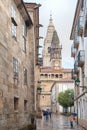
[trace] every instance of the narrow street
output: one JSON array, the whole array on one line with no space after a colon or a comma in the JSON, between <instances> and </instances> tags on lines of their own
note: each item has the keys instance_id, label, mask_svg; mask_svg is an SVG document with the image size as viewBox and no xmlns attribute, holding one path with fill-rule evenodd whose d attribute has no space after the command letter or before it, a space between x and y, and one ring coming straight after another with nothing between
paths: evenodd
<instances>
[{"instance_id":1,"label":"narrow street","mask_svg":"<svg viewBox=\"0 0 87 130\"><path fill-rule=\"evenodd\" d=\"M37 119L37 130L85 130L85 129L79 126L76 125L78 124L74 124L74 127L72 128L70 127L70 123L68 117L67 117L60 115L55 115L53 114L50 120L50 117L46 122L46 120L43 116L42 119Z\"/></svg>"}]
</instances>

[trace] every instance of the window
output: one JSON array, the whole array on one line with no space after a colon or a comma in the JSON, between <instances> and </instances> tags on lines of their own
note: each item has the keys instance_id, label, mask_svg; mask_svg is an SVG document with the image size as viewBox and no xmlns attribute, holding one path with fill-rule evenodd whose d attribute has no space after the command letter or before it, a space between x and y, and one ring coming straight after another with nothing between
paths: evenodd
<instances>
[{"instance_id":1,"label":"window","mask_svg":"<svg viewBox=\"0 0 87 130\"><path fill-rule=\"evenodd\" d=\"M15 19L16 17L16 12L13 6L11 6L11 17Z\"/></svg>"},{"instance_id":2,"label":"window","mask_svg":"<svg viewBox=\"0 0 87 130\"><path fill-rule=\"evenodd\" d=\"M43 78L43 74L40 74L40 77Z\"/></svg>"},{"instance_id":3,"label":"window","mask_svg":"<svg viewBox=\"0 0 87 130\"><path fill-rule=\"evenodd\" d=\"M24 85L27 85L27 70L24 66L23 72L24 70Z\"/></svg>"},{"instance_id":4,"label":"window","mask_svg":"<svg viewBox=\"0 0 87 130\"><path fill-rule=\"evenodd\" d=\"M58 78L58 74L57 75L56 73L55 78Z\"/></svg>"},{"instance_id":5,"label":"window","mask_svg":"<svg viewBox=\"0 0 87 130\"><path fill-rule=\"evenodd\" d=\"M15 97L14 98L14 110L18 110L18 108L19 98Z\"/></svg>"},{"instance_id":6,"label":"window","mask_svg":"<svg viewBox=\"0 0 87 130\"><path fill-rule=\"evenodd\" d=\"M27 109L27 100L24 100L24 111L28 110Z\"/></svg>"},{"instance_id":7,"label":"window","mask_svg":"<svg viewBox=\"0 0 87 130\"><path fill-rule=\"evenodd\" d=\"M27 34L27 27L25 23L23 26L23 36L25 36L26 38Z\"/></svg>"},{"instance_id":8,"label":"window","mask_svg":"<svg viewBox=\"0 0 87 130\"><path fill-rule=\"evenodd\" d=\"M63 76L64 75L60 74L60 78L63 78Z\"/></svg>"},{"instance_id":9,"label":"window","mask_svg":"<svg viewBox=\"0 0 87 130\"><path fill-rule=\"evenodd\" d=\"M51 78L54 78L54 74L51 74Z\"/></svg>"},{"instance_id":10,"label":"window","mask_svg":"<svg viewBox=\"0 0 87 130\"><path fill-rule=\"evenodd\" d=\"M48 76L49 75L45 74L45 78L48 78Z\"/></svg>"},{"instance_id":11,"label":"window","mask_svg":"<svg viewBox=\"0 0 87 130\"><path fill-rule=\"evenodd\" d=\"M26 41L27 29L26 25L24 24L22 27L22 31L23 41L22 42L23 46L22 47L24 52L26 52Z\"/></svg>"},{"instance_id":12,"label":"window","mask_svg":"<svg viewBox=\"0 0 87 130\"><path fill-rule=\"evenodd\" d=\"M13 67L14 75L14 79L18 79L18 60L15 58L13 58Z\"/></svg>"},{"instance_id":13,"label":"window","mask_svg":"<svg viewBox=\"0 0 87 130\"><path fill-rule=\"evenodd\" d=\"M84 7L84 0L82 0L81 7L82 11Z\"/></svg>"},{"instance_id":14,"label":"window","mask_svg":"<svg viewBox=\"0 0 87 130\"><path fill-rule=\"evenodd\" d=\"M16 29L17 29L16 25L12 22L12 37L16 38Z\"/></svg>"},{"instance_id":15,"label":"window","mask_svg":"<svg viewBox=\"0 0 87 130\"><path fill-rule=\"evenodd\" d=\"M15 20L16 18L16 12L13 6L11 6L11 16L12 26L11 31L12 29L12 37L16 38L17 28L17 24Z\"/></svg>"},{"instance_id":16,"label":"window","mask_svg":"<svg viewBox=\"0 0 87 130\"><path fill-rule=\"evenodd\" d=\"M45 88L43 87L41 87L43 93L45 90Z\"/></svg>"}]
</instances>

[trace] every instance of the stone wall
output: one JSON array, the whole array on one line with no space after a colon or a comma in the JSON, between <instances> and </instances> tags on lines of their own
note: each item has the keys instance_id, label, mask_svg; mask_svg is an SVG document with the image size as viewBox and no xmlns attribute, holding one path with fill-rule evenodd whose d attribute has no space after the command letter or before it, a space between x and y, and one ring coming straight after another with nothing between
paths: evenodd
<instances>
[{"instance_id":1,"label":"stone wall","mask_svg":"<svg viewBox=\"0 0 87 130\"><path fill-rule=\"evenodd\" d=\"M27 27L26 46L26 54L23 50L22 45L22 26L25 22L25 21L21 15L14 2L15 1L9 0L5 0L7 1L0 1L0 130L19 130L19 129L28 125L32 122L30 122L31 117L30 115L34 109L34 46L35 42L34 37L34 30L33 26L29 27ZM16 39L12 37L11 26L12 26L11 17L11 5L13 5L16 11L17 32L17 36ZM13 57L15 57L18 61L18 80L15 82L14 83ZM23 70L24 66L27 70L27 83L28 84L24 85L24 75ZM18 107L16 111L14 108L14 98L15 96L18 100ZM24 110L24 103L25 99L27 102L27 108L28 109Z\"/></svg>"},{"instance_id":2,"label":"stone wall","mask_svg":"<svg viewBox=\"0 0 87 130\"><path fill-rule=\"evenodd\" d=\"M79 119L79 125L80 125L86 129L87 129L87 120L85 119Z\"/></svg>"}]
</instances>

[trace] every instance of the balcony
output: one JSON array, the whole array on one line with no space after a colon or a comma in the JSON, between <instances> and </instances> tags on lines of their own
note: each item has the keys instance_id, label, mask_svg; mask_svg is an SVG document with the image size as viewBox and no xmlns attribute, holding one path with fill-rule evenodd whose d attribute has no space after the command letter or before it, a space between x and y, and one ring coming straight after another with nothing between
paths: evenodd
<instances>
[{"instance_id":1,"label":"balcony","mask_svg":"<svg viewBox=\"0 0 87 130\"><path fill-rule=\"evenodd\" d=\"M77 36L75 36L74 43L74 48L78 48L79 44L79 37Z\"/></svg>"},{"instance_id":2,"label":"balcony","mask_svg":"<svg viewBox=\"0 0 87 130\"><path fill-rule=\"evenodd\" d=\"M76 61L74 65L74 70L75 74L78 74L79 72L78 61Z\"/></svg>"},{"instance_id":3,"label":"balcony","mask_svg":"<svg viewBox=\"0 0 87 130\"><path fill-rule=\"evenodd\" d=\"M83 24L84 26L83 20L83 16L81 16L79 17L78 26L78 36L82 36L83 34Z\"/></svg>"},{"instance_id":4,"label":"balcony","mask_svg":"<svg viewBox=\"0 0 87 130\"><path fill-rule=\"evenodd\" d=\"M71 57L75 57L76 52L76 48L74 48L74 44L72 44L71 51Z\"/></svg>"},{"instance_id":5,"label":"balcony","mask_svg":"<svg viewBox=\"0 0 87 130\"><path fill-rule=\"evenodd\" d=\"M75 80L77 76L75 73L75 70L73 68L71 74L72 72L71 76L72 74L72 79L74 79Z\"/></svg>"},{"instance_id":6,"label":"balcony","mask_svg":"<svg viewBox=\"0 0 87 130\"><path fill-rule=\"evenodd\" d=\"M86 13L86 18L84 30L84 37L87 37L87 15Z\"/></svg>"},{"instance_id":7,"label":"balcony","mask_svg":"<svg viewBox=\"0 0 87 130\"><path fill-rule=\"evenodd\" d=\"M78 66L81 67L84 65L85 61L85 51L84 50L80 50L78 56Z\"/></svg>"}]
</instances>

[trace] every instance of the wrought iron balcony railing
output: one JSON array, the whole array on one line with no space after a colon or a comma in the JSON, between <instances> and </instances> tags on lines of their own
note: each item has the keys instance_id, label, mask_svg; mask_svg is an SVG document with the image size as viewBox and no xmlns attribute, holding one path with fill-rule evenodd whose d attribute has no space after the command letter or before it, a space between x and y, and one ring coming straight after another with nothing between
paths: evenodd
<instances>
[{"instance_id":1,"label":"wrought iron balcony railing","mask_svg":"<svg viewBox=\"0 0 87 130\"><path fill-rule=\"evenodd\" d=\"M78 74L79 72L78 62L77 60L74 64L74 68L75 74Z\"/></svg>"},{"instance_id":2,"label":"wrought iron balcony railing","mask_svg":"<svg viewBox=\"0 0 87 130\"><path fill-rule=\"evenodd\" d=\"M85 51L84 50L80 50L78 54L78 66L81 67L84 65L85 61Z\"/></svg>"},{"instance_id":3,"label":"wrought iron balcony railing","mask_svg":"<svg viewBox=\"0 0 87 130\"><path fill-rule=\"evenodd\" d=\"M75 57L76 52L76 48L74 48L74 44L72 44L71 49L71 57Z\"/></svg>"},{"instance_id":4,"label":"wrought iron balcony railing","mask_svg":"<svg viewBox=\"0 0 87 130\"><path fill-rule=\"evenodd\" d=\"M83 20L83 16L81 16L79 17L78 26L78 36L82 36L83 32L83 28L84 24Z\"/></svg>"},{"instance_id":5,"label":"wrought iron balcony railing","mask_svg":"<svg viewBox=\"0 0 87 130\"><path fill-rule=\"evenodd\" d=\"M77 36L75 36L74 41L74 48L78 48L79 44L79 37Z\"/></svg>"},{"instance_id":6,"label":"wrought iron balcony railing","mask_svg":"<svg viewBox=\"0 0 87 130\"><path fill-rule=\"evenodd\" d=\"M72 72L72 79L74 79L75 80L77 76L75 73L75 70L73 68L71 74Z\"/></svg>"}]
</instances>

